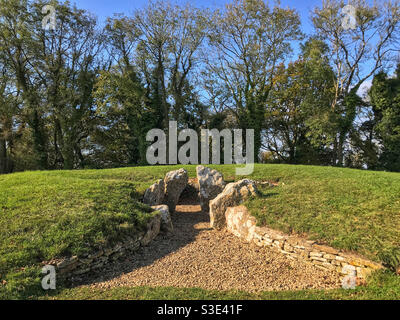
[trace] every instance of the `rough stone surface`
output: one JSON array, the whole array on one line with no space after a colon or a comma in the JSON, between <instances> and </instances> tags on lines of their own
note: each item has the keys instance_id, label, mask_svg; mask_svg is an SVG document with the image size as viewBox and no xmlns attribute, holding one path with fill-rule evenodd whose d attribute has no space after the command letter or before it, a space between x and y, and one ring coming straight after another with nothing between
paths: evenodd
<instances>
[{"instance_id":1,"label":"rough stone surface","mask_svg":"<svg viewBox=\"0 0 400 320\"><path fill-rule=\"evenodd\" d=\"M167 205L160 205L158 206L152 206L152 209L161 213L161 225L160 230L164 232L173 232L173 226L171 216Z\"/></svg>"},{"instance_id":2,"label":"rough stone surface","mask_svg":"<svg viewBox=\"0 0 400 320\"><path fill-rule=\"evenodd\" d=\"M113 247L109 247L99 248L91 253L78 257L76 256L59 259L55 259L50 261L44 261L42 265L51 265L55 266L58 274L63 277L71 279L79 278L84 275L95 270L100 270L108 264L120 259L130 252L135 252L142 246L147 246L159 234L162 215L160 212L154 216L149 222L147 226L147 231L137 234L133 237L125 240L124 242L117 244Z\"/></svg>"},{"instance_id":3,"label":"rough stone surface","mask_svg":"<svg viewBox=\"0 0 400 320\"><path fill-rule=\"evenodd\" d=\"M255 182L247 179L245 179L235 183L231 183L227 185L222 193L218 195L215 199L210 202L210 223L212 228L218 229L222 229L226 226L225 213L228 207L233 207L239 205L250 197L257 195L257 190Z\"/></svg>"},{"instance_id":4,"label":"rough stone surface","mask_svg":"<svg viewBox=\"0 0 400 320\"><path fill-rule=\"evenodd\" d=\"M218 196L225 188L226 184L221 173L216 170L211 169L203 166L198 166L196 169L199 186L199 195L200 203L202 210L208 212L209 210L209 202Z\"/></svg>"},{"instance_id":5,"label":"rough stone surface","mask_svg":"<svg viewBox=\"0 0 400 320\"><path fill-rule=\"evenodd\" d=\"M268 247L276 250L294 259L305 261L322 270L333 271L342 275L348 275L350 269L357 278L363 280L374 271L383 268L382 265L352 254L341 252L333 248L324 245L320 245L299 237L287 235L281 232L265 227L257 227L255 218L251 216L246 207L242 206L236 207L229 207L226 211L225 215L227 231L249 242L253 242L261 247Z\"/></svg>"},{"instance_id":6,"label":"rough stone surface","mask_svg":"<svg viewBox=\"0 0 400 320\"><path fill-rule=\"evenodd\" d=\"M256 219L250 215L246 208L242 206L237 207L229 207L226 211L225 216L227 224L227 230L232 233L238 237L243 238L247 241L252 241L257 235L255 231L256 225Z\"/></svg>"},{"instance_id":7,"label":"rough stone surface","mask_svg":"<svg viewBox=\"0 0 400 320\"><path fill-rule=\"evenodd\" d=\"M151 241L155 239L155 237L159 234L161 225L161 220L162 214L158 213L149 221L147 227L147 231L146 233L141 240L141 245L143 246L147 246Z\"/></svg>"},{"instance_id":8,"label":"rough stone surface","mask_svg":"<svg viewBox=\"0 0 400 320\"><path fill-rule=\"evenodd\" d=\"M327 289L340 288L341 284L339 275L333 272L319 269L313 265L291 259L287 256L266 247L259 247L253 243L248 243L226 231L218 231L209 227L209 214L201 211L197 201L187 206L182 197L176 209L177 214L172 215L175 230L174 234L166 238L158 237L148 246L132 254L126 255L122 261L109 264L97 272L91 272L84 281L74 283L75 286L83 285L89 288L100 288L105 290L117 287L135 287L139 286L156 287L201 288L211 290L242 290L248 292L318 289Z\"/></svg>"},{"instance_id":9,"label":"rough stone surface","mask_svg":"<svg viewBox=\"0 0 400 320\"><path fill-rule=\"evenodd\" d=\"M188 175L186 170L181 169L176 171L172 171L166 174L164 181L165 189L165 201L169 208L169 210L172 214L175 210L175 208L178 203L181 194L186 187L188 183Z\"/></svg>"},{"instance_id":10,"label":"rough stone surface","mask_svg":"<svg viewBox=\"0 0 400 320\"><path fill-rule=\"evenodd\" d=\"M143 199L143 203L150 206L157 206L162 204L164 200L165 195L164 193L165 191L164 180L160 179L149 188L145 191L144 197Z\"/></svg>"}]
</instances>

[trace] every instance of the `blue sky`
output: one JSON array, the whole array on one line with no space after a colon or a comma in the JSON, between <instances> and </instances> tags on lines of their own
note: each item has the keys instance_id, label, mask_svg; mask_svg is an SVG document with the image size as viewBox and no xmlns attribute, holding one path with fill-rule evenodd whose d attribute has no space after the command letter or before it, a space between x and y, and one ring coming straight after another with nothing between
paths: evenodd
<instances>
[{"instance_id":1,"label":"blue sky","mask_svg":"<svg viewBox=\"0 0 400 320\"><path fill-rule=\"evenodd\" d=\"M107 17L111 16L115 13L119 13L130 14L135 9L143 7L148 4L148 0L75 0L70 0L71 2L76 4L78 8L86 9L96 15L100 22L104 22ZM314 31L310 19L310 11L315 7L322 7L322 0L281 0L281 7L288 7L297 9L301 17L302 23L302 29L306 34L310 34ZM196 7L219 8L223 8L225 4L231 2L230 0L193 0L191 1ZM371 80L368 80L360 90L361 95L371 84ZM294 44L294 53L291 60L295 58L299 48L298 44ZM172 2L184 4L191 0L172 0ZM270 4L275 1L270 0Z\"/></svg>"},{"instance_id":2,"label":"blue sky","mask_svg":"<svg viewBox=\"0 0 400 320\"><path fill-rule=\"evenodd\" d=\"M75 0L71 0L71 2L76 4L78 8L86 9L97 15L100 21L104 21L107 16L110 16L114 13L122 13L129 14L135 9L145 6L148 2L147 0ZM316 6L321 6L323 0L281 0L281 6L286 7L296 8L299 12L302 18L303 30L308 33L312 30L311 24L309 20L309 13L312 8ZM199 7L216 8L224 6L230 0L192 0L193 4ZM189 1L183 0L177 0L176 3L186 3Z\"/></svg>"},{"instance_id":3,"label":"blue sky","mask_svg":"<svg viewBox=\"0 0 400 320\"><path fill-rule=\"evenodd\" d=\"M149 0L70 0L71 2L76 4L78 8L85 9L96 15L101 23L104 22L107 17L111 16L115 13L123 13L128 15L138 8L144 7L148 4ZM301 17L302 23L302 29L306 34L310 34L314 31L310 19L310 11L315 7L321 7L322 3L322 0L281 0L281 7L288 7L297 9ZM212 8L223 8L228 3L233 1L230 0L171 0L172 3L185 4L189 1L198 7ZM299 43L296 42L292 44L294 51L290 60L294 60L299 52ZM273 4L275 0L270 0L269 3Z\"/></svg>"}]
</instances>

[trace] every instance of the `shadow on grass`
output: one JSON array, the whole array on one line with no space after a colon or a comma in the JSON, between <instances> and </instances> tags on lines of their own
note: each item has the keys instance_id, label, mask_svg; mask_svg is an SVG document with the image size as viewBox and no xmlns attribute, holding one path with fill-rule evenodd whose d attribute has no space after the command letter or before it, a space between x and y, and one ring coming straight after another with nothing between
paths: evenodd
<instances>
[{"instance_id":1,"label":"shadow on grass","mask_svg":"<svg viewBox=\"0 0 400 320\"><path fill-rule=\"evenodd\" d=\"M271 193L272 192L259 191L259 193L257 199L266 199L277 196L280 194L275 192Z\"/></svg>"}]
</instances>

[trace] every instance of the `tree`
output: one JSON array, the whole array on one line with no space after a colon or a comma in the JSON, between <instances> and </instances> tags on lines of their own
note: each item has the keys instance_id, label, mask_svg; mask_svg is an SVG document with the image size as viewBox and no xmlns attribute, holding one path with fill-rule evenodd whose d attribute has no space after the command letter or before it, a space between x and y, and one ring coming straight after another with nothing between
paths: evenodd
<instances>
[{"instance_id":1,"label":"tree","mask_svg":"<svg viewBox=\"0 0 400 320\"><path fill-rule=\"evenodd\" d=\"M265 148L281 161L291 163L324 163L324 152L326 141L323 133L327 128L319 127L321 117L329 116L329 110L326 106L334 94L333 80L333 72L327 60L327 46L320 40L311 38L302 47L302 52L298 60L286 66L282 64L278 67L273 86L267 101L266 122Z\"/></svg>"},{"instance_id":2,"label":"tree","mask_svg":"<svg viewBox=\"0 0 400 320\"><path fill-rule=\"evenodd\" d=\"M356 22L354 28L344 26L345 17L342 13L342 9L345 5L344 0L325 0L322 7L314 10L312 18L316 32L328 43L331 55L329 60L335 72L335 94L330 104L332 111L335 115L335 121L336 131L334 136L333 155L332 164L343 166L345 144L353 125L359 105L360 100L357 96L357 91L363 83L392 60L396 49L396 44L399 39L400 17L400 7L398 1L380 1L371 6L364 0L351 1L356 11Z\"/></svg>"},{"instance_id":3,"label":"tree","mask_svg":"<svg viewBox=\"0 0 400 320\"><path fill-rule=\"evenodd\" d=\"M157 117L146 103L143 87L135 75L128 72L122 72L115 67L109 71L103 72L96 85L96 99L98 107L98 113L102 118L102 126L96 130L101 130L104 136L106 133L110 138L108 141L104 139L99 141L93 140L107 149L113 150L122 154L115 159L116 164L146 164L146 151L147 147L146 136L147 131L153 128L157 121ZM124 149L127 154L124 155ZM120 139L116 139L119 135ZM121 150L114 150L118 148Z\"/></svg>"},{"instance_id":4,"label":"tree","mask_svg":"<svg viewBox=\"0 0 400 320\"><path fill-rule=\"evenodd\" d=\"M29 126L32 133L33 143L37 167L45 170L48 166L47 141L47 136L44 117L45 112L42 106L42 98L40 92L42 81L40 75L34 67L38 61L35 55L36 49L39 44L35 35L35 31L37 31L39 22L38 15L28 1L24 0L21 1L15 0L8 1L0 0L0 48L4 55L4 63L10 72L15 75L15 86L21 94L23 105L22 115Z\"/></svg>"},{"instance_id":5,"label":"tree","mask_svg":"<svg viewBox=\"0 0 400 320\"><path fill-rule=\"evenodd\" d=\"M214 91L219 93L218 101L222 101L225 108L229 109L235 114L238 126L242 129L255 129L255 151L257 155L261 147L261 135L265 122L266 101L273 85L278 66L291 52L290 42L301 38L299 15L293 9L283 9L278 6L271 8L263 0L236 0L232 4L228 4L223 12L217 12L210 22L212 27L209 37L209 43L213 50L207 50L206 57L208 69L207 73L212 75L206 81L217 87Z\"/></svg>"},{"instance_id":6,"label":"tree","mask_svg":"<svg viewBox=\"0 0 400 320\"><path fill-rule=\"evenodd\" d=\"M139 75L135 53L140 40L141 32L135 26L132 19L120 15L109 19L105 28L105 34L109 56L113 58L114 65L108 70L103 71L96 84L96 103L98 107L97 113L101 118L101 126L97 127L95 135L91 139L94 145L102 146L100 150L103 155L98 154L98 157L115 165L122 164L146 164L146 151L147 147L146 136L147 131L153 128L162 126L163 116L161 108L162 104L157 89L158 81L152 80L147 90L143 84Z\"/></svg>"},{"instance_id":7,"label":"tree","mask_svg":"<svg viewBox=\"0 0 400 320\"><path fill-rule=\"evenodd\" d=\"M91 118L93 113L92 90L98 67L100 62L96 60L101 50L101 39L96 29L96 20L86 12L70 6L69 2L62 4L56 1L51 2L57 12L57 26L55 30L49 31L44 30L42 26L42 9L47 3L43 1L21 1L13 0L1 3L0 39L5 58L5 62L10 73L14 75L14 85L21 94L22 102L21 116L31 130L38 169L58 168L73 169L78 165L83 166L84 162L81 143L89 135Z\"/></svg>"},{"instance_id":8,"label":"tree","mask_svg":"<svg viewBox=\"0 0 400 320\"><path fill-rule=\"evenodd\" d=\"M188 4L182 7L166 2L152 2L145 8L135 12L130 24L136 26L140 34L139 44L137 48L137 66L149 89L153 91L157 88L157 96L161 103L163 114L163 128L168 128L169 120L174 119L182 124L187 112L187 90L194 81L192 77L199 61L198 54L206 34L207 22L206 18L207 12L193 7ZM151 89L151 84L156 85Z\"/></svg>"},{"instance_id":9,"label":"tree","mask_svg":"<svg viewBox=\"0 0 400 320\"><path fill-rule=\"evenodd\" d=\"M17 107L17 101L18 97L12 91L12 87L10 83L10 76L7 72L7 70L3 68L0 80L0 174L12 172L14 168L13 149L15 134L15 125L16 117L18 112Z\"/></svg>"},{"instance_id":10,"label":"tree","mask_svg":"<svg viewBox=\"0 0 400 320\"><path fill-rule=\"evenodd\" d=\"M56 8L58 23L56 30L52 32L40 32L38 58L43 61L39 66L44 82L44 91L46 95L47 109L52 113L53 129L53 143L56 168L59 161L64 169L72 169L77 166L84 167L84 158L82 152L82 142L89 136L94 117L93 88L98 73L101 68L102 60L100 55L102 50L102 35L96 30L97 24L95 18L86 12L75 7L71 8L68 4L64 5L57 4Z\"/></svg>"},{"instance_id":11,"label":"tree","mask_svg":"<svg viewBox=\"0 0 400 320\"><path fill-rule=\"evenodd\" d=\"M384 73L380 73L374 77L373 84L369 93L374 114L374 128L379 142L380 142L382 151L379 157L379 165L384 169L394 171L400 171L400 64L394 77L390 78Z\"/></svg>"}]
</instances>

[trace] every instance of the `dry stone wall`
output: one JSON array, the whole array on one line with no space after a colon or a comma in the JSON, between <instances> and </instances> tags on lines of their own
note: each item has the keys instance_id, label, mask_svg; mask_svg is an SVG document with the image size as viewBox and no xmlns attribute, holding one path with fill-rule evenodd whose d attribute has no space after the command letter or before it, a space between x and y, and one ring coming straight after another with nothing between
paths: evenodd
<instances>
[{"instance_id":1,"label":"dry stone wall","mask_svg":"<svg viewBox=\"0 0 400 320\"><path fill-rule=\"evenodd\" d=\"M47 262L42 263L46 265L52 265L56 267L57 275L63 278L68 278L85 274L102 268L106 264L117 260L129 252L135 252L141 247L146 246L159 234L160 230L162 214L157 212L147 225L146 231L139 233L132 237L112 247L108 247L100 248L96 251L82 256L76 256L55 260L57 259Z\"/></svg>"},{"instance_id":2,"label":"dry stone wall","mask_svg":"<svg viewBox=\"0 0 400 320\"><path fill-rule=\"evenodd\" d=\"M255 244L271 248L284 254L289 258L293 259L306 261L321 269L337 272L344 276L349 275L356 275L357 278L365 280L368 275L375 270L382 269L382 265L358 256L343 252L327 246L317 244L316 242L293 236L265 227L257 227L255 217L251 216L245 206L238 207L231 207L227 209L225 214L227 230L235 235Z\"/></svg>"},{"instance_id":3,"label":"dry stone wall","mask_svg":"<svg viewBox=\"0 0 400 320\"><path fill-rule=\"evenodd\" d=\"M356 255L351 254L302 238L285 234L267 227L257 227L256 218L249 213L246 207L239 205L246 199L257 194L256 182L247 179L234 183L228 184L223 191L210 202L210 218L211 226L218 230L226 227L228 231L241 238L258 245L268 247L285 255L291 259L306 261L321 269L339 273L343 275L354 275L358 278L364 280L371 272L383 268L382 265ZM77 256L43 263L56 266L57 274L65 277L78 276L102 268L105 264L117 260L128 252L135 252L142 246L146 246L161 232L173 232L173 227L170 215L174 210L182 192L188 185L188 176L185 169L169 172L164 180L159 180L145 192L144 202L157 211L149 222L145 231L135 235L129 239L112 247L101 248L95 252L81 257Z\"/></svg>"},{"instance_id":4,"label":"dry stone wall","mask_svg":"<svg viewBox=\"0 0 400 320\"><path fill-rule=\"evenodd\" d=\"M91 254L85 255L80 257L76 256L45 262L42 264L55 266L58 275L67 278L74 276L78 276L101 268L108 263L116 260L123 256L128 252L134 252L143 246L147 246L161 231L167 233L173 232L173 227L170 212L173 212L181 194L188 184L188 175L186 170L181 169L174 171L168 172L164 179L159 180L146 190L144 195L143 202L153 208L153 210L157 211L147 224L146 231L132 236L130 239L111 247L101 248Z\"/></svg>"}]
</instances>

